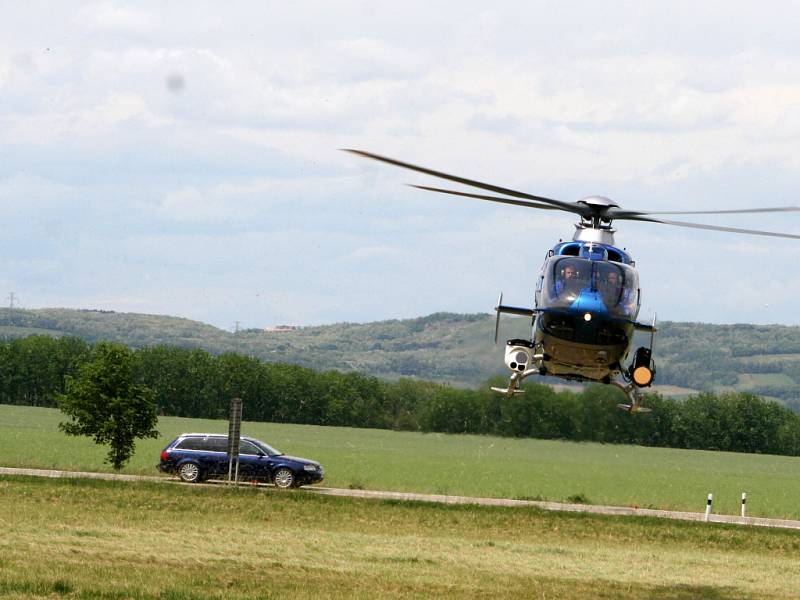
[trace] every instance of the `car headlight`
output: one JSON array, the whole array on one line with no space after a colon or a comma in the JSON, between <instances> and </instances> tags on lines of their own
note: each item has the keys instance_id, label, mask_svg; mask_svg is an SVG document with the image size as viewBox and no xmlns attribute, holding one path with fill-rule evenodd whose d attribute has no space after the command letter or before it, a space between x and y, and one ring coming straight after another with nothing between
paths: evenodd
<instances>
[{"instance_id":1,"label":"car headlight","mask_svg":"<svg viewBox=\"0 0 800 600\"><path fill-rule=\"evenodd\" d=\"M307 464L305 465L304 466L304 470L307 471L317 471L317 466L312 464Z\"/></svg>"}]
</instances>

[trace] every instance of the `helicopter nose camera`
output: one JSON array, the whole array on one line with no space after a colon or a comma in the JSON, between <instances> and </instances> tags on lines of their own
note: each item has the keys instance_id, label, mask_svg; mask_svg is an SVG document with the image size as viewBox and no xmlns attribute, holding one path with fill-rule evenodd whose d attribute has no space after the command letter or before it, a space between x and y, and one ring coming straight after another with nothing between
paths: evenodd
<instances>
[{"instance_id":1,"label":"helicopter nose camera","mask_svg":"<svg viewBox=\"0 0 800 600\"><path fill-rule=\"evenodd\" d=\"M527 345L530 343L523 340L508 340L505 352L505 364L511 371L523 372L530 368L532 360L532 348Z\"/></svg>"}]
</instances>

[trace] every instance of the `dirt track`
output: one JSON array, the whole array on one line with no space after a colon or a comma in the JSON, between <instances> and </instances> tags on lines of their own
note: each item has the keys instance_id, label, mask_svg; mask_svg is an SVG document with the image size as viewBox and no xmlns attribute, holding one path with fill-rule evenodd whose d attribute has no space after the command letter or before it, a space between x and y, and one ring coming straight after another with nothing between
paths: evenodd
<instances>
[{"instance_id":1,"label":"dirt track","mask_svg":"<svg viewBox=\"0 0 800 600\"><path fill-rule=\"evenodd\" d=\"M697 513L636 508L521 500L396 492L319 487L303 487L301 492L347 497L455 504L469 504L493 506L520 507L528 506L550 511L577 512L621 516L641 516L693 521L706 521L705 513ZM145 476L105 473L80 472L0 467L0 475L20 475L59 478L63 477L131 481L151 481L169 483L180 483L178 479L164 476ZM708 522L780 528L800 529L800 521L710 514L708 518Z\"/></svg>"}]
</instances>

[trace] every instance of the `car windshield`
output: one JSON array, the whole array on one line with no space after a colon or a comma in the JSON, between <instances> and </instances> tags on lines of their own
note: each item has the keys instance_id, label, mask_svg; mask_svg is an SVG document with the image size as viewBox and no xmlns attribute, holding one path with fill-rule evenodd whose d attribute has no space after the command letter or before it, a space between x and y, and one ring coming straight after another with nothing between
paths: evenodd
<instances>
[{"instance_id":1,"label":"car windshield","mask_svg":"<svg viewBox=\"0 0 800 600\"><path fill-rule=\"evenodd\" d=\"M280 451L259 440L251 440L252 442L269 456L276 456L284 454Z\"/></svg>"}]
</instances>

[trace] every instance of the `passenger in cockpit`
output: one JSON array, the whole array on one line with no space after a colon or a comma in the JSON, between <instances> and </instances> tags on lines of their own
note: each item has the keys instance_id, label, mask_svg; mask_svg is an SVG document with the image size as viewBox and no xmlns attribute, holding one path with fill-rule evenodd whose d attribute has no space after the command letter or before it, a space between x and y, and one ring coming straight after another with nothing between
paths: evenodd
<instances>
[{"instance_id":1,"label":"passenger in cockpit","mask_svg":"<svg viewBox=\"0 0 800 600\"><path fill-rule=\"evenodd\" d=\"M598 286L604 302L609 309L615 308L620 301L620 292L621 288L619 274L616 270L611 270L606 273L605 277Z\"/></svg>"},{"instance_id":2,"label":"passenger in cockpit","mask_svg":"<svg viewBox=\"0 0 800 600\"><path fill-rule=\"evenodd\" d=\"M615 269L605 273L605 278L598 283L598 288L605 304L611 313L615 313L618 316L629 316L634 309L637 296L635 285L630 279L623 279L623 275Z\"/></svg>"}]
</instances>

